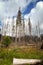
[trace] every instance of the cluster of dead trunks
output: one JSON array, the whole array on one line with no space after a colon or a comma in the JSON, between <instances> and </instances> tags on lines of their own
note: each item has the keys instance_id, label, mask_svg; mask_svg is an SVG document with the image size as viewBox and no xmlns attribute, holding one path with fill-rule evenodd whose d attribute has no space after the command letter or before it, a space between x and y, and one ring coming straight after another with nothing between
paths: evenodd
<instances>
[{"instance_id":1,"label":"cluster of dead trunks","mask_svg":"<svg viewBox=\"0 0 43 65\"><path fill-rule=\"evenodd\" d=\"M39 43L40 46L40 49L43 49L43 38L37 36L31 36L31 37L30 36L25 36L20 38L20 41L19 41L19 38L17 38L17 40L16 40L16 37L13 37L13 38L11 37L12 40L13 40L13 42L17 42L17 44L19 44L20 45L21 44L21 45L29 45L29 44L37 45ZM20 44L19 43L20 42ZM15 40L16 40L16 41Z\"/></svg>"},{"instance_id":2,"label":"cluster of dead trunks","mask_svg":"<svg viewBox=\"0 0 43 65\"><path fill-rule=\"evenodd\" d=\"M19 38L17 38L17 40L16 40L16 37L10 37L13 42L16 42L19 43L20 42L21 43L21 45L28 45L32 43L32 44L36 44L39 43L39 44L42 44L40 48L43 49L43 36L40 37L40 38L38 36L31 36L31 37L30 36L27 36L25 35L25 36L20 38L20 41L19 41ZM2 35L0 34L0 42L2 38ZM24 43L24 42L26 42ZM16 41L15 40L16 40Z\"/></svg>"}]
</instances>

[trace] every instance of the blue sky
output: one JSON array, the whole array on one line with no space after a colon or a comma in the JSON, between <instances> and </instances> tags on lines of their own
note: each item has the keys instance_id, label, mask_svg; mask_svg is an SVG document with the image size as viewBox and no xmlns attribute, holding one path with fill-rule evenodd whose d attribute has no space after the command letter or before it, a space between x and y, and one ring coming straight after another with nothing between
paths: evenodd
<instances>
[{"instance_id":1,"label":"blue sky","mask_svg":"<svg viewBox=\"0 0 43 65\"><path fill-rule=\"evenodd\" d=\"M7 17L12 17L17 15L19 8L20 7L21 7L21 11L24 16L26 19L30 18L33 26L33 28L36 24L37 26L38 20L40 24L40 28L43 29L43 0L0 0L0 21L6 18Z\"/></svg>"},{"instance_id":2,"label":"blue sky","mask_svg":"<svg viewBox=\"0 0 43 65\"><path fill-rule=\"evenodd\" d=\"M23 13L25 15L30 13L32 8L34 8L39 1L43 1L43 0L0 0L0 18L2 18L8 16L6 17L12 16L10 17L15 16L16 16L19 8L20 6L21 8L22 15Z\"/></svg>"},{"instance_id":3,"label":"blue sky","mask_svg":"<svg viewBox=\"0 0 43 65\"><path fill-rule=\"evenodd\" d=\"M31 3L27 5L23 13L24 15L30 13L31 9L35 7L38 2L43 1L43 0L34 0L30 2Z\"/></svg>"},{"instance_id":4,"label":"blue sky","mask_svg":"<svg viewBox=\"0 0 43 65\"><path fill-rule=\"evenodd\" d=\"M4 21L5 24L7 20L7 18L11 17L10 18L12 18L14 16L16 16L18 12L20 6L21 8L21 12L23 16L24 14L24 19L26 19L25 24L26 28L25 26L26 29L27 27L26 34L28 34L28 21L29 23L28 19L29 21L29 17L32 24L32 31L35 31L36 27L35 29L36 25L38 26L38 23L39 21L41 33L43 33L43 0L0 0L0 27ZM16 19L16 18L15 17L15 19ZM9 22L10 22L10 21L9 20ZM15 22L15 21L14 20L14 22Z\"/></svg>"}]
</instances>

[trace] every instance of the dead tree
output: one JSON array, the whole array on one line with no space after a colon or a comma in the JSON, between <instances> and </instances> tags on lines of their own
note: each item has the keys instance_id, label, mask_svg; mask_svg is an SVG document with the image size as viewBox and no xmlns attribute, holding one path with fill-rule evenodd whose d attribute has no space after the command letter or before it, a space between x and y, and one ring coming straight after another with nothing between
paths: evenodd
<instances>
[{"instance_id":1,"label":"dead tree","mask_svg":"<svg viewBox=\"0 0 43 65\"><path fill-rule=\"evenodd\" d=\"M17 37L17 31L19 26L19 34L18 32L19 38L19 43L21 40L21 25L22 27L21 18L21 14L20 7L19 9L16 22L16 39Z\"/></svg>"},{"instance_id":2,"label":"dead tree","mask_svg":"<svg viewBox=\"0 0 43 65\"><path fill-rule=\"evenodd\" d=\"M31 37L31 26L30 17L29 20L28 24L29 28L29 34Z\"/></svg>"},{"instance_id":3,"label":"dead tree","mask_svg":"<svg viewBox=\"0 0 43 65\"><path fill-rule=\"evenodd\" d=\"M38 37L38 28L36 24L36 34Z\"/></svg>"},{"instance_id":4,"label":"dead tree","mask_svg":"<svg viewBox=\"0 0 43 65\"><path fill-rule=\"evenodd\" d=\"M7 34L7 25L5 23L4 30L5 28L4 32L4 36L8 35Z\"/></svg>"},{"instance_id":5,"label":"dead tree","mask_svg":"<svg viewBox=\"0 0 43 65\"><path fill-rule=\"evenodd\" d=\"M23 40L25 43L25 27L24 16L23 17Z\"/></svg>"},{"instance_id":6,"label":"dead tree","mask_svg":"<svg viewBox=\"0 0 43 65\"><path fill-rule=\"evenodd\" d=\"M36 24L36 33L39 38L40 35L40 28L39 21L37 26Z\"/></svg>"},{"instance_id":7,"label":"dead tree","mask_svg":"<svg viewBox=\"0 0 43 65\"><path fill-rule=\"evenodd\" d=\"M0 40L1 42L2 35L1 31L3 30L0 28Z\"/></svg>"},{"instance_id":8,"label":"dead tree","mask_svg":"<svg viewBox=\"0 0 43 65\"><path fill-rule=\"evenodd\" d=\"M38 21L38 34L40 37L40 25Z\"/></svg>"},{"instance_id":9,"label":"dead tree","mask_svg":"<svg viewBox=\"0 0 43 65\"><path fill-rule=\"evenodd\" d=\"M14 41L14 34L15 30L14 21L14 17L13 15L12 22L12 41Z\"/></svg>"}]
</instances>

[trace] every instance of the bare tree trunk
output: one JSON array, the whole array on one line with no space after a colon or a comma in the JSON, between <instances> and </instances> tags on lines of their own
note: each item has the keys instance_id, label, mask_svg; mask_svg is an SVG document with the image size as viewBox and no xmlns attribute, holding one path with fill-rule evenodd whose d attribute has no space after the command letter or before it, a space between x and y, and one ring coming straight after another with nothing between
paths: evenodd
<instances>
[{"instance_id":1,"label":"bare tree trunk","mask_svg":"<svg viewBox=\"0 0 43 65\"><path fill-rule=\"evenodd\" d=\"M25 28L24 19L24 15L23 17L23 42L24 40L23 44L25 41Z\"/></svg>"},{"instance_id":2,"label":"bare tree trunk","mask_svg":"<svg viewBox=\"0 0 43 65\"><path fill-rule=\"evenodd\" d=\"M31 26L30 17L29 19L29 24L28 22L29 30L29 34L31 37Z\"/></svg>"},{"instance_id":3,"label":"bare tree trunk","mask_svg":"<svg viewBox=\"0 0 43 65\"><path fill-rule=\"evenodd\" d=\"M15 41L17 44L17 24L16 27L16 32Z\"/></svg>"},{"instance_id":4,"label":"bare tree trunk","mask_svg":"<svg viewBox=\"0 0 43 65\"><path fill-rule=\"evenodd\" d=\"M19 44L21 41L21 24L19 24Z\"/></svg>"}]
</instances>

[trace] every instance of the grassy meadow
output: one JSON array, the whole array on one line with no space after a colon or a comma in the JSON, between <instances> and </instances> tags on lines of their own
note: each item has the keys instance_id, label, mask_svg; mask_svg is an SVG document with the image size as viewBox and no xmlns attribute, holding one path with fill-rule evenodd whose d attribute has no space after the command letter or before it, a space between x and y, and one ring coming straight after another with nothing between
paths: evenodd
<instances>
[{"instance_id":1,"label":"grassy meadow","mask_svg":"<svg viewBox=\"0 0 43 65\"><path fill-rule=\"evenodd\" d=\"M41 50L33 48L23 47L24 48L20 47L16 47L18 48L11 49L7 48L3 48L3 50L1 47L0 52L0 65L13 65L13 64L12 61L13 63L13 58L18 58L31 59L43 59L43 50Z\"/></svg>"}]
</instances>

